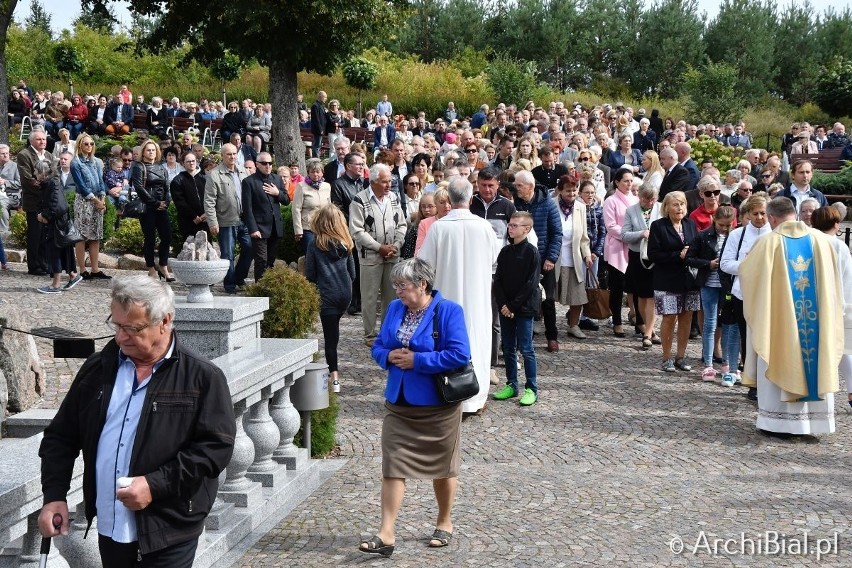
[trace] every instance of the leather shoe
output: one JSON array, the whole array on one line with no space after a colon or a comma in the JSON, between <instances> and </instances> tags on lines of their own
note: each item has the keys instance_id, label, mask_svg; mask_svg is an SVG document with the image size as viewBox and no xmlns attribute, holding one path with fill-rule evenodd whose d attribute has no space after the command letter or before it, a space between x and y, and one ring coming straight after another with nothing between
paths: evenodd
<instances>
[{"instance_id":1,"label":"leather shoe","mask_svg":"<svg viewBox=\"0 0 852 568\"><path fill-rule=\"evenodd\" d=\"M546 350L551 353L554 353L559 351L559 345L558 341L554 340L548 340L547 346Z\"/></svg>"},{"instance_id":2,"label":"leather shoe","mask_svg":"<svg viewBox=\"0 0 852 568\"><path fill-rule=\"evenodd\" d=\"M580 330L595 331L599 331L599 324L595 323L592 319L581 319L579 323Z\"/></svg>"}]
</instances>

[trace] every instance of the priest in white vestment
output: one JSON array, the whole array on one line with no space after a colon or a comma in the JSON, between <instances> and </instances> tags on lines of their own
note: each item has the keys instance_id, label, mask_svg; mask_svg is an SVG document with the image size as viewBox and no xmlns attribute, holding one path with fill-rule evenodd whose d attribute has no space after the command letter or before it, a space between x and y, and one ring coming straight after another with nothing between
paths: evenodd
<instances>
[{"instance_id":1,"label":"priest in white vestment","mask_svg":"<svg viewBox=\"0 0 852 568\"><path fill-rule=\"evenodd\" d=\"M474 187L464 177L455 177L450 180L448 191L453 210L430 227L426 239L417 256L427 261L435 268L436 274L434 286L444 297L461 305L464 309L465 323L469 336L473 366L480 385L479 394L463 403L463 412L468 413L476 412L483 408L487 399L490 382L491 320L491 297L492 267L499 251L490 222L469 212L469 206Z\"/></svg>"},{"instance_id":2,"label":"priest in white vestment","mask_svg":"<svg viewBox=\"0 0 852 568\"><path fill-rule=\"evenodd\" d=\"M759 238L739 269L745 317L748 325L746 361L742 381L747 386L757 386L758 398L757 428L764 432L786 434L811 434L834 432L834 392L838 390L838 365L844 350L843 298L836 254L827 236L796 220L795 206L789 198L779 197L768 202L767 213L773 231Z\"/></svg>"}]
</instances>

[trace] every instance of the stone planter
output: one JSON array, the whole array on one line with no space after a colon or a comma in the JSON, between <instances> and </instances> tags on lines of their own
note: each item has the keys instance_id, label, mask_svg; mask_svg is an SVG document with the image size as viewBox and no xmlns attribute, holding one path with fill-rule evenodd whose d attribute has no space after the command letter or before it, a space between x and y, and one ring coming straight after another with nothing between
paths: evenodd
<instances>
[{"instance_id":1,"label":"stone planter","mask_svg":"<svg viewBox=\"0 0 852 568\"><path fill-rule=\"evenodd\" d=\"M231 262L226 259L208 261L186 260L176 260L170 259L169 265L178 280L190 286L189 292L187 296L187 303L204 303L213 301L213 296L209 287L222 281L227 272Z\"/></svg>"}]
</instances>

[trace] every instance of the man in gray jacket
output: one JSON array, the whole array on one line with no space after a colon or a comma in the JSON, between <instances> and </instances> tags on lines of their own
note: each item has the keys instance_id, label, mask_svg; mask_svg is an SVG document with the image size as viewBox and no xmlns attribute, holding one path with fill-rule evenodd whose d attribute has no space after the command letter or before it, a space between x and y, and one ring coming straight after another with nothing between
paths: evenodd
<instances>
[{"instance_id":1,"label":"man in gray jacket","mask_svg":"<svg viewBox=\"0 0 852 568\"><path fill-rule=\"evenodd\" d=\"M252 242L247 228L241 219L242 211L242 181L248 174L245 169L237 165L237 147L229 143L222 146L222 163L210 172L206 179L204 203L205 214L211 234L218 235L221 258L230 260L230 267L224 279L225 292L232 294L236 292L237 286L244 286L252 260ZM240 257L236 267L234 263L235 244L238 240L240 244Z\"/></svg>"},{"instance_id":2,"label":"man in gray jacket","mask_svg":"<svg viewBox=\"0 0 852 568\"><path fill-rule=\"evenodd\" d=\"M371 347L377 335L376 325L377 313L376 305L381 292L382 314L386 313L388 304L396 295L391 279L391 270L398 261L406 230L405 215L401 208L397 197L391 190L392 173L389 167L383 164L375 164L370 170L370 187L358 193L351 202L349 215L350 233L356 245L361 267L360 284L365 342Z\"/></svg>"}]
</instances>

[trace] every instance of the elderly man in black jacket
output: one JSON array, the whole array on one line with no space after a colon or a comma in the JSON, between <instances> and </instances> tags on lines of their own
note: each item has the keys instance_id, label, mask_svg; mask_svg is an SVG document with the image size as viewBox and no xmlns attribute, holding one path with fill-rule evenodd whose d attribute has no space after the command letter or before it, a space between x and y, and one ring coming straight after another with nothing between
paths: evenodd
<instances>
[{"instance_id":1,"label":"elderly man in black jacket","mask_svg":"<svg viewBox=\"0 0 852 568\"><path fill-rule=\"evenodd\" d=\"M242 182L242 210L243 220L253 241L254 261L254 277L256 282L260 279L267 268L273 266L278 250L278 239L283 236L283 228L280 206L290 204L289 196L280 177L272 172L272 159L270 153L262 152L257 157L257 172L245 178Z\"/></svg>"},{"instance_id":2,"label":"elderly man in black jacket","mask_svg":"<svg viewBox=\"0 0 852 568\"><path fill-rule=\"evenodd\" d=\"M170 286L141 274L113 279L111 310L107 323L116 334L103 350L91 356L80 369L52 423L45 430L40 449L44 503L38 521L41 534L50 537L69 533L67 497L76 459L83 452L83 491L86 517L90 527L96 515L100 554L103 566L130 568L140 565L151 567L188 568L192 565L198 540L218 489L218 477L232 458L236 429L232 400L225 376L218 367L184 347L173 330L174 296ZM63 517L59 531L51 524L55 514Z\"/></svg>"}]
</instances>

